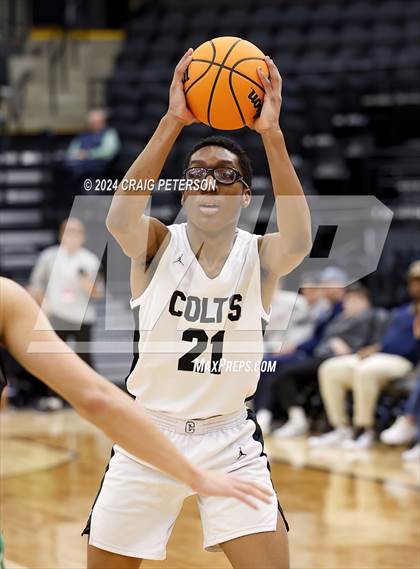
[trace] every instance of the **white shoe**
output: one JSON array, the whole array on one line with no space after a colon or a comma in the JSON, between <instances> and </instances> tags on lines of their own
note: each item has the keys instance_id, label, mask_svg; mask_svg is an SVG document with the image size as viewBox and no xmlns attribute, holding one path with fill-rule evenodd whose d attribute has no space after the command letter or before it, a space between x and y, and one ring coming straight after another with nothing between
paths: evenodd
<instances>
[{"instance_id":1,"label":"white shoe","mask_svg":"<svg viewBox=\"0 0 420 569\"><path fill-rule=\"evenodd\" d=\"M380 435L380 440L384 443L390 445L397 445L408 444L415 438L416 434L416 426L405 416L399 416L396 420L391 427L383 431Z\"/></svg>"},{"instance_id":2,"label":"white shoe","mask_svg":"<svg viewBox=\"0 0 420 569\"><path fill-rule=\"evenodd\" d=\"M370 448L374 445L375 439L375 434L373 429L367 430L356 439L354 440L345 440L342 444L342 448L349 450L365 450Z\"/></svg>"},{"instance_id":3,"label":"white shoe","mask_svg":"<svg viewBox=\"0 0 420 569\"><path fill-rule=\"evenodd\" d=\"M302 422L292 421L288 420L282 427L275 429L272 433L273 437L280 439L292 437L297 437L302 436L308 434L309 426L306 420Z\"/></svg>"},{"instance_id":4,"label":"white shoe","mask_svg":"<svg viewBox=\"0 0 420 569\"><path fill-rule=\"evenodd\" d=\"M420 443L417 443L414 447L408 450L403 452L401 456L402 460L407 462L416 461L420 461Z\"/></svg>"},{"instance_id":5,"label":"white shoe","mask_svg":"<svg viewBox=\"0 0 420 569\"><path fill-rule=\"evenodd\" d=\"M323 435L315 437L309 437L308 442L309 446L313 448L317 448L333 446L338 445L347 440L352 439L352 435L353 433L351 427L340 427Z\"/></svg>"},{"instance_id":6,"label":"white shoe","mask_svg":"<svg viewBox=\"0 0 420 569\"><path fill-rule=\"evenodd\" d=\"M272 414L269 410L265 409L261 409L261 410L257 412L256 417L257 422L259 425L264 435L270 432L271 429L270 429L272 421Z\"/></svg>"}]
</instances>

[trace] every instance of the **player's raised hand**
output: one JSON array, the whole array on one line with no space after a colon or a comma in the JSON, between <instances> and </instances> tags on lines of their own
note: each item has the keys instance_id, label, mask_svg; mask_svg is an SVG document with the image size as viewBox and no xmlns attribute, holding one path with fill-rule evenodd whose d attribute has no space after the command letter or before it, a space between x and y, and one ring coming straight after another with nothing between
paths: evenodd
<instances>
[{"instance_id":1,"label":"player's raised hand","mask_svg":"<svg viewBox=\"0 0 420 569\"><path fill-rule=\"evenodd\" d=\"M187 106L183 85L183 80L184 74L192 60L193 49L190 47L178 63L175 69L169 92L169 101L168 114L184 125L188 125L198 121L197 120Z\"/></svg>"},{"instance_id":2,"label":"player's raised hand","mask_svg":"<svg viewBox=\"0 0 420 569\"><path fill-rule=\"evenodd\" d=\"M263 104L260 115L250 127L252 129L261 134L272 129L278 129L282 98L282 80L278 68L270 57L266 55L266 62L269 72L268 78L264 73L261 67L256 70L264 87L265 93Z\"/></svg>"},{"instance_id":3,"label":"player's raised hand","mask_svg":"<svg viewBox=\"0 0 420 569\"><path fill-rule=\"evenodd\" d=\"M258 501L269 503L273 500L274 491L263 486L255 482L248 482L237 476L217 471L212 471L199 469L194 482L191 488L200 495L211 496L220 496L236 498L254 509L258 509Z\"/></svg>"}]
</instances>

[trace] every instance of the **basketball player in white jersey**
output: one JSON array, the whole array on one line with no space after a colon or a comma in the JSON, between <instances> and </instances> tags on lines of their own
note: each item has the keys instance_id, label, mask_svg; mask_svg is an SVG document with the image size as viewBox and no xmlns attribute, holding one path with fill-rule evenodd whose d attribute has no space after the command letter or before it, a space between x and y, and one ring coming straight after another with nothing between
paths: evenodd
<instances>
[{"instance_id":1,"label":"basketball player in white jersey","mask_svg":"<svg viewBox=\"0 0 420 569\"><path fill-rule=\"evenodd\" d=\"M139 353L128 378L127 387L171 441L195 464L227 472L272 488L268 465L260 430L251 411L246 409L245 402L255 391L259 375L257 364L263 356L262 329L269 317L270 301L279 277L288 273L300 263L311 248L310 215L302 189L288 155L279 122L281 102L281 78L272 60L267 58L270 80L259 71L265 90L264 105L252 128L261 135L268 160L276 202L278 232L263 236L253 235L237 227L241 209L249 206L251 199L251 167L245 152L230 139L212 137L199 143L188 156L184 176L188 180L215 179L215 191L186 191L181 198L188 222L169 226L144 214L151 191L123 191L133 179L139 188L145 188L149 179L157 181L169 153L183 127L196 121L186 105L182 77L192 58L190 49L176 67L170 90L169 108L147 145L128 171L113 199L107 220L107 227L131 261L132 306L139 323ZM89 534L88 569L138 568L142 559L164 559L168 540L184 500L191 492L133 457L126 449L116 446L84 533ZM235 568L288 568L287 523L275 497L256 512L230 499L202 496L197 492L206 550L223 550Z\"/></svg>"}]
</instances>

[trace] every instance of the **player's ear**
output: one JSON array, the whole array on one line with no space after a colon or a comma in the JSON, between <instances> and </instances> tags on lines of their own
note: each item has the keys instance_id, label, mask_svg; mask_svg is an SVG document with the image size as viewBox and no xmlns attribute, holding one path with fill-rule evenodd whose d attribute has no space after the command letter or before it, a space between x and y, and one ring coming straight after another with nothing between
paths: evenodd
<instances>
[{"instance_id":1,"label":"player's ear","mask_svg":"<svg viewBox=\"0 0 420 569\"><path fill-rule=\"evenodd\" d=\"M250 205L252 197L251 189L249 188L245 188L242 194L242 208L246 208Z\"/></svg>"}]
</instances>

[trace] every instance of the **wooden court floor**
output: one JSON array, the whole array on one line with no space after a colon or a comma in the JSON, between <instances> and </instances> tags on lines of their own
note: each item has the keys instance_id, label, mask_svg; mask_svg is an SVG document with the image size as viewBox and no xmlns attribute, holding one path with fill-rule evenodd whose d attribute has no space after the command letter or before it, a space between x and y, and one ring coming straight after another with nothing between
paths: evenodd
<instances>
[{"instance_id":1,"label":"wooden court floor","mask_svg":"<svg viewBox=\"0 0 420 569\"><path fill-rule=\"evenodd\" d=\"M391 450L380 447L350 460L337 451L311 456L304 441L297 440L278 445L269 441L267 445L271 458L273 479L291 527L290 542L292 569L418 569L420 565L420 536L419 465L403 466L398 458L401 449ZM72 411L49 414L6 411L0 418L1 438L1 526L5 535L7 568L54 569L85 568L85 540L80 535L108 459L111 443ZM169 543L167 561L143 562L142 568L158 567L177 569L218 569L231 567L222 554L203 552L200 521L194 498L186 501Z\"/></svg>"}]
</instances>

